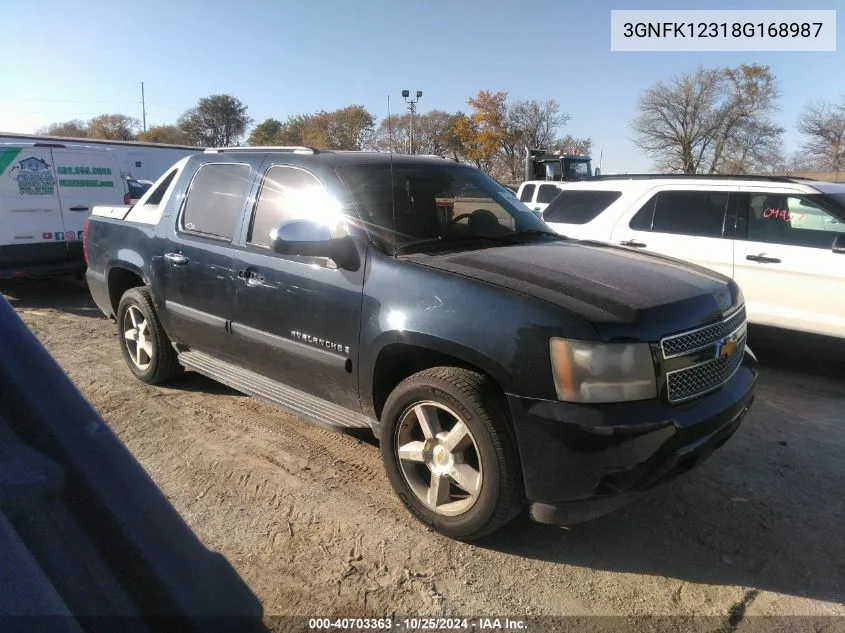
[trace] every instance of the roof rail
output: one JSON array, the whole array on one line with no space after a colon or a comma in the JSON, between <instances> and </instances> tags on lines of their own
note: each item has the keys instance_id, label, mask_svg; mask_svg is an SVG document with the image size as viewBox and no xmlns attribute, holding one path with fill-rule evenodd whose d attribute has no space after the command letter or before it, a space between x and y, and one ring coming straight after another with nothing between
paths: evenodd
<instances>
[{"instance_id":1,"label":"roof rail","mask_svg":"<svg viewBox=\"0 0 845 633\"><path fill-rule=\"evenodd\" d=\"M738 174L734 175L726 174L682 174L673 173L669 174L618 174L593 176L588 180L638 180L661 179L688 179L721 180L755 180L775 182L784 182L813 181L816 179L800 176L755 175L743 174Z\"/></svg>"},{"instance_id":2,"label":"roof rail","mask_svg":"<svg viewBox=\"0 0 845 633\"><path fill-rule=\"evenodd\" d=\"M251 152L274 151L280 151L304 154L314 154L319 152L316 149L303 146L238 146L236 147L217 147L205 149L204 153L221 153L242 152L247 151Z\"/></svg>"},{"instance_id":3,"label":"roof rail","mask_svg":"<svg viewBox=\"0 0 845 633\"><path fill-rule=\"evenodd\" d=\"M33 144L33 147L39 147L60 148L66 148L66 144L56 143L51 143L37 142Z\"/></svg>"}]
</instances>

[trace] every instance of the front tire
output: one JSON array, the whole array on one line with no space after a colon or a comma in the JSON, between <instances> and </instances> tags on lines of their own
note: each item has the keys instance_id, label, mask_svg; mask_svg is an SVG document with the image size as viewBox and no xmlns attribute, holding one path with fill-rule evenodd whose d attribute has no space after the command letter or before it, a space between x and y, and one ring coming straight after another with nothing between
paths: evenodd
<instances>
[{"instance_id":1,"label":"front tire","mask_svg":"<svg viewBox=\"0 0 845 633\"><path fill-rule=\"evenodd\" d=\"M502 395L488 377L467 369L452 367L435 367L415 374L401 382L388 397L381 418L381 454L388 477L397 495L416 518L439 533L460 540L478 539L502 527L518 514L525 502L522 475L512 424Z\"/></svg>"},{"instance_id":2,"label":"front tire","mask_svg":"<svg viewBox=\"0 0 845 633\"><path fill-rule=\"evenodd\" d=\"M120 301L116 315L121 348L125 360L130 369L139 380L149 384L158 384L168 381L181 373L182 368L178 361L178 356L160 323L154 308L149 291L146 287L136 287L125 292Z\"/></svg>"}]
</instances>

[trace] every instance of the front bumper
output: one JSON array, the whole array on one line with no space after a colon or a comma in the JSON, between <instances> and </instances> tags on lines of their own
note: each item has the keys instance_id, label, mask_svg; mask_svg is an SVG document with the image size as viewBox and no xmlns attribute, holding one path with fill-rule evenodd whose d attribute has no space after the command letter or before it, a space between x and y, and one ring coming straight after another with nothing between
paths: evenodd
<instances>
[{"instance_id":1,"label":"front bumper","mask_svg":"<svg viewBox=\"0 0 845 633\"><path fill-rule=\"evenodd\" d=\"M632 501L643 491L689 470L702 462L727 441L740 425L752 404L757 376L757 359L747 348L740 367L730 380L713 393L673 407L657 400L599 405L585 405L508 396L521 456L526 495L531 505L531 515L537 521L557 524L578 523L606 514Z\"/></svg>"}]
</instances>

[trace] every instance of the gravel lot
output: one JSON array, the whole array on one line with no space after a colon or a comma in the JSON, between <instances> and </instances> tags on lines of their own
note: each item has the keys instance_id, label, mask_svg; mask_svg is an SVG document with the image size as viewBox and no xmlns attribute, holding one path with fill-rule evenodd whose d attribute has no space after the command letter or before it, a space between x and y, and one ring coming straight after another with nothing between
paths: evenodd
<instances>
[{"instance_id":1,"label":"gravel lot","mask_svg":"<svg viewBox=\"0 0 845 633\"><path fill-rule=\"evenodd\" d=\"M0 285L0 290L88 399L139 460L207 547L223 552L261 600L267 614L387 616L391 614L540 615L707 615L723 617L732 629L742 625L741 615L845 615L845 347L797 335L752 329L749 341L762 363L755 407L738 433L704 465L621 512L571 529L537 525L525 519L471 547L430 533L408 515L390 490L373 440L322 429L192 373L164 388L145 386L132 377L119 352L114 325L96 310L83 283L55 279L43 282ZM834 629L845 622L838 618L830 621Z\"/></svg>"}]
</instances>

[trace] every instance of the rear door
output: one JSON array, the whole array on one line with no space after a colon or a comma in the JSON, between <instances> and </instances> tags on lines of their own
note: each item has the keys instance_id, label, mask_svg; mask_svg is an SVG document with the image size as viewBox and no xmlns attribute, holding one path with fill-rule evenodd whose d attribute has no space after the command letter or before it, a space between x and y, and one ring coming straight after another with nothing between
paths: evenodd
<instances>
[{"instance_id":1,"label":"rear door","mask_svg":"<svg viewBox=\"0 0 845 633\"><path fill-rule=\"evenodd\" d=\"M651 194L644 202L623 215L613 229L611 241L625 245L666 255L698 264L719 272L729 277L733 276L733 252L732 227L726 227L730 194L728 189L715 187L705 190L678 187L662 189Z\"/></svg>"},{"instance_id":2,"label":"rear door","mask_svg":"<svg viewBox=\"0 0 845 633\"><path fill-rule=\"evenodd\" d=\"M0 269L14 268L32 265L60 263L67 260L67 250L57 188L53 157L49 148L23 147L0 148Z\"/></svg>"},{"instance_id":3,"label":"rear door","mask_svg":"<svg viewBox=\"0 0 845 633\"><path fill-rule=\"evenodd\" d=\"M841 337L845 336L845 255L833 251L833 242L837 236L845 234L845 218L819 194L811 196L782 190L745 187L752 190L740 195L735 256L736 279L743 291L748 307L749 319L756 323Z\"/></svg>"},{"instance_id":4,"label":"rear door","mask_svg":"<svg viewBox=\"0 0 845 633\"><path fill-rule=\"evenodd\" d=\"M227 330L234 294L234 280L232 240L239 228L253 174L250 163L210 162L200 166L192 178L175 220L164 217L169 224L167 239L161 241L161 252L154 265L159 267L167 330L173 342L223 358L229 356L230 346Z\"/></svg>"},{"instance_id":5,"label":"rear door","mask_svg":"<svg viewBox=\"0 0 845 633\"><path fill-rule=\"evenodd\" d=\"M95 205L123 205L125 188L118 164L109 151L78 150L64 148L53 150L64 235L69 247L71 259L82 258L81 243L85 220Z\"/></svg>"}]
</instances>

